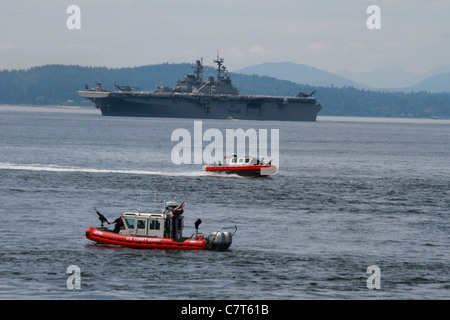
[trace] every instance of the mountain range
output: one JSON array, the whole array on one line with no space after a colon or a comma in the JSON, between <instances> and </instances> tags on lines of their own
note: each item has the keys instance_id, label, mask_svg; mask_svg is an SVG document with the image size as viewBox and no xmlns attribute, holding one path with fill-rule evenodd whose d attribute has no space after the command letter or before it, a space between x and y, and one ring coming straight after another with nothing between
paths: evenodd
<instances>
[{"instance_id":1,"label":"mountain range","mask_svg":"<svg viewBox=\"0 0 450 320\"><path fill-rule=\"evenodd\" d=\"M340 87L349 86L360 89L380 91L400 91L404 92L417 91L442 92L450 92L450 66L436 68L424 73L418 74L407 72L400 68L380 69L367 72L354 72L343 70L338 70L333 73L306 65L289 62L274 62L255 65L233 71L237 73L252 75L267 76L300 84L305 84L315 86L335 86Z\"/></svg>"}]
</instances>

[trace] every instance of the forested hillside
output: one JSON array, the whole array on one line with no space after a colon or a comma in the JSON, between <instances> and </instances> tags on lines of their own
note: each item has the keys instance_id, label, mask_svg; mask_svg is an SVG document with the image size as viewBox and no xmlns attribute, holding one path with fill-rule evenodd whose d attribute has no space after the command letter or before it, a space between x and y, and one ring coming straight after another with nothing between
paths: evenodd
<instances>
[{"instance_id":1,"label":"forested hillside","mask_svg":"<svg viewBox=\"0 0 450 320\"><path fill-rule=\"evenodd\" d=\"M109 89L115 89L114 84L134 86L146 91L152 90L158 85L175 87L176 80L193 71L190 64L162 64L128 68L113 69L101 67L90 67L59 65L49 65L22 70L6 70L0 71L0 104L59 105L93 105L86 99L78 96L77 91L83 88L86 84L92 87L98 82L102 83L103 87ZM268 77L254 76L230 73L234 84L241 94L256 94L292 96L300 92L308 93L317 90L315 95L324 108L318 115L393 117L446 118L450 118L450 93L407 92L380 92L356 89L352 87L314 87ZM207 67L203 78L209 75L215 75L214 67Z\"/></svg>"}]
</instances>

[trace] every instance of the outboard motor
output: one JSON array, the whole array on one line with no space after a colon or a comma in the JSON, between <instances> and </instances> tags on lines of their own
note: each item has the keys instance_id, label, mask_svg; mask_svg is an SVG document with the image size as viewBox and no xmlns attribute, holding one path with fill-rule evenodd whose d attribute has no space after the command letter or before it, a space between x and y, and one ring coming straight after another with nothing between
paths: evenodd
<instances>
[{"instance_id":1,"label":"outboard motor","mask_svg":"<svg viewBox=\"0 0 450 320\"><path fill-rule=\"evenodd\" d=\"M237 229L236 225L235 227L234 225L235 231L231 233L232 232L220 231L225 228L224 227L220 228L217 232L213 232L206 238L206 242L209 249L221 251L223 251L227 250L230 246L232 242L232 238Z\"/></svg>"}]
</instances>

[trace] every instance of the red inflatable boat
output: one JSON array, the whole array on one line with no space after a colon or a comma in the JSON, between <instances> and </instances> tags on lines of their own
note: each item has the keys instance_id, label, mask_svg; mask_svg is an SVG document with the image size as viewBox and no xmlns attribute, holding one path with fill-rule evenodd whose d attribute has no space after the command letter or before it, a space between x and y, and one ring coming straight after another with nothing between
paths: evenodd
<instances>
[{"instance_id":1,"label":"red inflatable boat","mask_svg":"<svg viewBox=\"0 0 450 320\"><path fill-rule=\"evenodd\" d=\"M220 228L217 232L212 232L206 237L197 231L201 221L199 218L195 223L195 233L189 238L182 236L183 224L184 201L179 207L175 201L165 203L165 208L161 213L126 212L113 222L109 222L101 213L96 210L101 222L101 227L87 227L85 234L87 239L103 244L145 249L182 250L202 250L206 249L221 250L227 250L232 242L232 237L237 230L236 225L233 233L221 231L224 227ZM104 223L115 224L114 231L104 227Z\"/></svg>"},{"instance_id":2,"label":"red inflatable boat","mask_svg":"<svg viewBox=\"0 0 450 320\"><path fill-rule=\"evenodd\" d=\"M113 233L115 232L101 230L94 227L88 227L86 230L86 238L90 240L105 244L122 246L134 248L151 249L160 249L169 250L173 249L184 250L201 250L206 249L206 243L205 239L201 240L187 239L181 242L177 242L170 238L162 238L143 236L130 236Z\"/></svg>"},{"instance_id":3,"label":"red inflatable boat","mask_svg":"<svg viewBox=\"0 0 450 320\"><path fill-rule=\"evenodd\" d=\"M232 173L240 175L259 176L265 176L272 175L277 173L277 167L269 162L267 165L258 159L253 157L239 157L233 156L230 160L229 164L221 164L207 165L203 167L203 170L209 172L228 173Z\"/></svg>"}]
</instances>

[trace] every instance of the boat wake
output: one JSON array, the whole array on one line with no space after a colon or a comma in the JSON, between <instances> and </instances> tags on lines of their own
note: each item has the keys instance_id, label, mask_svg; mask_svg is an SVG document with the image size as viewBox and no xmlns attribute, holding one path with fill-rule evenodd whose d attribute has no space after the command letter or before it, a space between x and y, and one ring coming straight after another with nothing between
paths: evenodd
<instances>
[{"instance_id":1,"label":"boat wake","mask_svg":"<svg viewBox=\"0 0 450 320\"><path fill-rule=\"evenodd\" d=\"M43 164L19 164L11 163L5 162L7 163L0 163L0 170L15 170L34 171L57 172L75 172L101 174L105 173L137 175L146 175L169 176L189 176L193 177L200 176L209 176L210 174L201 170L192 171L188 172L170 172L158 171L136 170L129 170L107 169L86 168L80 167L70 166L66 166Z\"/></svg>"}]
</instances>

